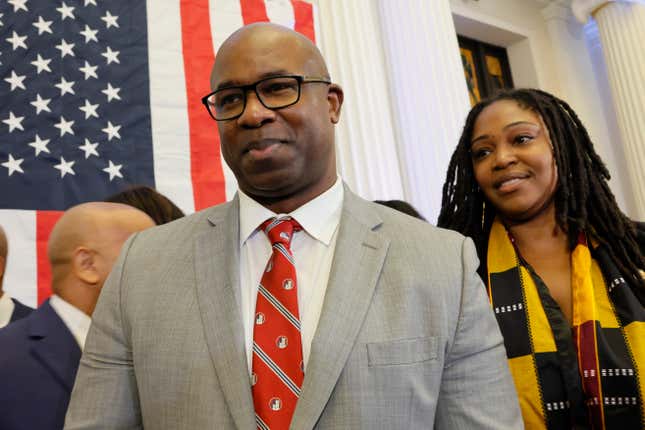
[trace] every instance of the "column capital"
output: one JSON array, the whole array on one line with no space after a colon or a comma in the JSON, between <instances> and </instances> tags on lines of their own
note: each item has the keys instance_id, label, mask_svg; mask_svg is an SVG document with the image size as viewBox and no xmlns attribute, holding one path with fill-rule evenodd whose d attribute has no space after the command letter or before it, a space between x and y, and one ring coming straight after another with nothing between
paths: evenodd
<instances>
[{"instance_id":1,"label":"column capital","mask_svg":"<svg viewBox=\"0 0 645 430\"><path fill-rule=\"evenodd\" d=\"M616 0L572 0L572 10L574 15L578 20L584 24L592 16L593 12L605 4Z\"/></svg>"},{"instance_id":2,"label":"column capital","mask_svg":"<svg viewBox=\"0 0 645 430\"><path fill-rule=\"evenodd\" d=\"M574 15L581 23L585 24L592 15L601 7L608 3L613 2L639 3L643 3L643 0L572 0L572 4L571 7Z\"/></svg>"},{"instance_id":3,"label":"column capital","mask_svg":"<svg viewBox=\"0 0 645 430\"><path fill-rule=\"evenodd\" d=\"M554 19L559 19L565 21L569 20L571 17L571 4L571 0L540 0L540 3L545 5L541 10L542 15L546 21L550 21Z\"/></svg>"}]
</instances>

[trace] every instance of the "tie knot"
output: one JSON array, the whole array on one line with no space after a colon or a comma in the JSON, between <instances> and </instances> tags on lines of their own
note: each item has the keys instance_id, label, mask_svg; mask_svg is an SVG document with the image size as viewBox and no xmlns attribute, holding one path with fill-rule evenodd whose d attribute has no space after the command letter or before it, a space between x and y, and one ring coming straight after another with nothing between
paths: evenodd
<instances>
[{"instance_id":1,"label":"tie knot","mask_svg":"<svg viewBox=\"0 0 645 430\"><path fill-rule=\"evenodd\" d=\"M272 245L280 243L290 248L290 243L294 232L303 229L295 219L288 217L284 218L271 218L262 223L260 227L267 235Z\"/></svg>"}]
</instances>

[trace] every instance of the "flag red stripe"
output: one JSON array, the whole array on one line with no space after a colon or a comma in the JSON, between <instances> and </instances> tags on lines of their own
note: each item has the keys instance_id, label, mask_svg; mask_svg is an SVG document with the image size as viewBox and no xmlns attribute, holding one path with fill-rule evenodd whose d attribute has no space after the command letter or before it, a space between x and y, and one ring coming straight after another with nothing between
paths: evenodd
<instances>
[{"instance_id":1,"label":"flag red stripe","mask_svg":"<svg viewBox=\"0 0 645 430\"><path fill-rule=\"evenodd\" d=\"M313 5L301 0L291 0L292 5L294 12L295 23L294 30L306 36L315 44L315 33L313 13Z\"/></svg>"},{"instance_id":2,"label":"flag red stripe","mask_svg":"<svg viewBox=\"0 0 645 430\"><path fill-rule=\"evenodd\" d=\"M210 117L199 100L210 91L209 77L215 57L213 46L209 15L209 0L182 0L180 5L184 67L188 105L188 115L190 135L191 170L195 210L199 210L225 201L226 197L224 173L222 167L219 140L216 123Z\"/></svg>"},{"instance_id":3,"label":"flag red stripe","mask_svg":"<svg viewBox=\"0 0 645 430\"><path fill-rule=\"evenodd\" d=\"M36 211L36 244L37 266L37 303L39 305L51 296L51 271L47 255L47 245L50 234L54 226L63 213L62 211Z\"/></svg>"},{"instance_id":4,"label":"flag red stripe","mask_svg":"<svg viewBox=\"0 0 645 430\"><path fill-rule=\"evenodd\" d=\"M243 21L244 25L246 25L257 22L267 22L269 21L264 0L241 0L240 2Z\"/></svg>"}]
</instances>

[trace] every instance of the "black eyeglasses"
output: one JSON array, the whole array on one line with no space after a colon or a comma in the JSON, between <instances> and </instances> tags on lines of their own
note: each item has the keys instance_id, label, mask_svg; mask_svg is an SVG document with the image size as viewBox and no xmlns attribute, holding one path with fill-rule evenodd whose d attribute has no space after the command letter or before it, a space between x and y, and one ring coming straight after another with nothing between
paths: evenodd
<instances>
[{"instance_id":1,"label":"black eyeglasses","mask_svg":"<svg viewBox=\"0 0 645 430\"><path fill-rule=\"evenodd\" d=\"M235 119L241 116L245 109L247 99L246 95L249 90L253 90L264 107L274 110L284 108L295 104L299 101L301 92L301 85L307 83L318 83L331 84L328 78L291 75L282 75L262 79L252 84L240 86L234 86L219 89L207 95L201 99L213 120L222 121Z\"/></svg>"}]
</instances>

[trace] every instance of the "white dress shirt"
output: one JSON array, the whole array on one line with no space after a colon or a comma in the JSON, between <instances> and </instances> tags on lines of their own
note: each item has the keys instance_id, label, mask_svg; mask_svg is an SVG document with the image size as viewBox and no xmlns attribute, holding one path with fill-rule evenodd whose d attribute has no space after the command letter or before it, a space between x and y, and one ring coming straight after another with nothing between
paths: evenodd
<instances>
[{"instance_id":1,"label":"white dress shirt","mask_svg":"<svg viewBox=\"0 0 645 430\"><path fill-rule=\"evenodd\" d=\"M56 295L51 295L49 303L57 314L63 321L74 337L79 345L80 349L83 350L85 342L91 322L91 318L83 312Z\"/></svg>"},{"instance_id":2,"label":"white dress shirt","mask_svg":"<svg viewBox=\"0 0 645 430\"><path fill-rule=\"evenodd\" d=\"M9 324L12 315L15 307L15 305L8 294L4 293L0 298L0 328L4 327Z\"/></svg>"},{"instance_id":3,"label":"white dress shirt","mask_svg":"<svg viewBox=\"0 0 645 430\"><path fill-rule=\"evenodd\" d=\"M251 373L254 318L258 287L262 275L272 251L270 241L264 232L258 229L262 222L273 217L291 216L302 226L303 230L295 233L291 243L291 250L294 257L297 277L297 288L303 352L303 361L306 368L313 337L317 327L325 295L335 248L338 227L342 210L343 190L342 181L338 177L335 184L322 194L289 214L276 214L261 205L242 192L238 190L240 203L240 268L241 304L249 374Z\"/></svg>"}]
</instances>

